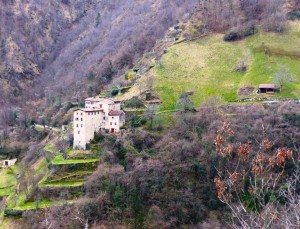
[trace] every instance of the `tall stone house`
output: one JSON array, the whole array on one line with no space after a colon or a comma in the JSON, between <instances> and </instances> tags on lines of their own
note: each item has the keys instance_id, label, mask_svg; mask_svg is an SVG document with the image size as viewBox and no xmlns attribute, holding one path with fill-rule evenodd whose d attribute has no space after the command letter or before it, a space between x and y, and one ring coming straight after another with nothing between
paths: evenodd
<instances>
[{"instance_id":1,"label":"tall stone house","mask_svg":"<svg viewBox=\"0 0 300 229\"><path fill-rule=\"evenodd\" d=\"M112 133L119 133L120 129L125 123L125 113L121 110L120 105L120 101L115 100L110 98L101 98L94 97L85 99L85 108L79 109L74 110L73 122L74 138L73 149L86 149L86 145L89 144L92 139L94 139L94 133L100 131Z\"/></svg>"}]
</instances>

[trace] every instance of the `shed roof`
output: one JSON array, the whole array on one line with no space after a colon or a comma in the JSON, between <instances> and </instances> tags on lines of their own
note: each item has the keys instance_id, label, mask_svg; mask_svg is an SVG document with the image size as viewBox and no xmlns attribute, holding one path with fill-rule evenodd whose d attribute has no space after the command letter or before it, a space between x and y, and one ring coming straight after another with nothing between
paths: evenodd
<instances>
[{"instance_id":1,"label":"shed roof","mask_svg":"<svg viewBox=\"0 0 300 229\"><path fill-rule=\"evenodd\" d=\"M275 85L273 84L260 84L259 87L261 90L262 88L269 89L274 89L275 87Z\"/></svg>"},{"instance_id":2,"label":"shed roof","mask_svg":"<svg viewBox=\"0 0 300 229\"><path fill-rule=\"evenodd\" d=\"M123 114L125 113L121 110L112 110L107 114L110 116L121 116L119 115Z\"/></svg>"}]
</instances>

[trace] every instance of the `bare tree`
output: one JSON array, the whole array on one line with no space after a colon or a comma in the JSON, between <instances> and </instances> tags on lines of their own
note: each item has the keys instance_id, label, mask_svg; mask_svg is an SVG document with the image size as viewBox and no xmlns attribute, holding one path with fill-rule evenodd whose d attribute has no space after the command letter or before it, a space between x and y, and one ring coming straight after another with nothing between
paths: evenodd
<instances>
[{"instance_id":1,"label":"bare tree","mask_svg":"<svg viewBox=\"0 0 300 229\"><path fill-rule=\"evenodd\" d=\"M67 157L67 149L69 146L69 142L67 140L63 139L62 140L58 140L55 144L54 147L58 152L62 154L63 158L66 159Z\"/></svg>"},{"instance_id":2,"label":"bare tree","mask_svg":"<svg viewBox=\"0 0 300 229\"><path fill-rule=\"evenodd\" d=\"M148 77L147 75L146 81L146 85L147 89L151 91L153 89L154 81L154 76L153 75L149 75Z\"/></svg>"},{"instance_id":3,"label":"bare tree","mask_svg":"<svg viewBox=\"0 0 300 229\"><path fill-rule=\"evenodd\" d=\"M193 95L193 92L184 92L186 93L182 93L176 103L176 108L181 110L185 112L192 111L194 110L194 105L191 99L190 98L191 95Z\"/></svg>"},{"instance_id":4,"label":"bare tree","mask_svg":"<svg viewBox=\"0 0 300 229\"><path fill-rule=\"evenodd\" d=\"M149 127L151 131L153 129L153 125L156 117L157 109L158 111L158 107L157 105L153 105L153 104L149 106L144 114L144 116L148 119L149 119L150 122Z\"/></svg>"},{"instance_id":5,"label":"bare tree","mask_svg":"<svg viewBox=\"0 0 300 229\"><path fill-rule=\"evenodd\" d=\"M300 225L299 204L299 194L294 190L295 185L299 179L298 165L297 161L298 155L288 148L275 148L273 143L267 139L263 140L260 145L259 152L253 151L251 142L235 144L227 140L235 135L229 123L224 123L218 132L215 142L216 150L223 158L229 162L223 169L223 171L218 171L218 176L214 179L216 186L219 200L227 205L233 213L233 228L240 228L248 229L257 228L298 228ZM296 167L295 174L291 176L285 171L286 163L294 161ZM233 152L236 152L237 158L231 157ZM280 200L285 198L285 202L283 205ZM286 182L287 176L291 178Z\"/></svg>"},{"instance_id":6,"label":"bare tree","mask_svg":"<svg viewBox=\"0 0 300 229\"><path fill-rule=\"evenodd\" d=\"M278 71L275 74L274 79L274 83L280 87L280 93L282 90L283 86L285 86L289 81L290 83L293 79L291 74L290 71L289 67L285 65L279 65Z\"/></svg>"}]
</instances>

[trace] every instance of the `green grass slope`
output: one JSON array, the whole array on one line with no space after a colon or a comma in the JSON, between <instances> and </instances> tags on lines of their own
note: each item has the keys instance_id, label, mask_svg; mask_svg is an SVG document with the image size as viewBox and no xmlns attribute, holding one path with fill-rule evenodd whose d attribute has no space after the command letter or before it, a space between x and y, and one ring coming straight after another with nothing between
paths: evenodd
<instances>
[{"instance_id":1,"label":"green grass slope","mask_svg":"<svg viewBox=\"0 0 300 229\"><path fill-rule=\"evenodd\" d=\"M261 32L244 40L236 42L224 42L222 34L214 34L196 41L177 44L169 48L168 52L163 56L160 62L155 68L153 72L155 79L154 89L159 94L162 101L161 110L171 110L175 109L176 101L182 92L193 91L194 95L192 99L197 108L208 96L218 95L228 102L238 98L238 92L241 87L250 86L257 88L260 83L272 83L274 75L277 70L279 65L288 65L295 80L284 87L282 93L276 93L276 97L300 98L300 68L299 64L300 56L300 22L290 23L289 30L284 34L265 33ZM246 58L248 67L246 72L241 73L234 70L240 58ZM271 55L266 55L263 47L267 47L270 51Z\"/></svg>"},{"instance_id":2,"label":"green grass slope","mask_svg":"<svg viewBox=\"0 0 300 229\"><path fill-rule=\"evenodd\" d=\"M16 176L16 175L18 172L18 167L16 166L11 166L10 168L4 169L0 172L0 197L7 196L14 190L17 183Z\"/></svg>"},{"instance_id":3,"label":"green grass slope","mask_svg":"<svg viewBox=\"0 0 300 229\"><path fill-rule=\"evenodd\" d=\"M79 164L94 163L99 161L99 159L97 158L80 159L64 159L61 154L57 154L53 161L52 162L53 165L60 165L75 164Z\"/></svg>"}]
</instances>

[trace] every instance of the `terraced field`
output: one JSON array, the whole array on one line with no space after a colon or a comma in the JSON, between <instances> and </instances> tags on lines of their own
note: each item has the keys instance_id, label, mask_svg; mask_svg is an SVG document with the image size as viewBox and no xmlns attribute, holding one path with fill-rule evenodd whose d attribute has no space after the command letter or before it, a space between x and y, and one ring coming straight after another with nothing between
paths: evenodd
<instances>
[{"instance_id":1,"label":"terraced field","mask_svg":"<svg viewBox=\"0 0 300 229\"><path fill-rule=\"evenodd\" d=\"M4 170L0 174L0 197L5 195L7 204L5 210L2 214L8 216L16 214L20 214L24 211L32 210L40 208L46 208L52 206L56 206L76 201L77 197L84 195L84 184L86 177L92 174L97 167L99 161L99 157L89 151L77 151L70 149L67 151L68 159L64 159L62 155L58 153L55 154L55 150L50 143L44 149L56 157L53 158L49 157L42 157L33 164L30 169L30 172L34 172L34 178L42 177L38 184L38 190L35 190L35 196L29 197L32 190L31 184L24 190L16 190L17 181L15 177L18 172L17 165Z\"/></svg>"},{"instance_id":2,"label":"terraced field","mask_svg":"<svg viewBox=\"0 0 300 229\"><path fill-rule=\"evenodd\" d=\"M2 169L2 170L0 173L0 197L8 196L15 188L17 181L16 177L18 172L18 168L17 166L13 166L6 169Z\"/></svg>"}]
</instances>

